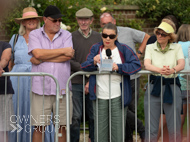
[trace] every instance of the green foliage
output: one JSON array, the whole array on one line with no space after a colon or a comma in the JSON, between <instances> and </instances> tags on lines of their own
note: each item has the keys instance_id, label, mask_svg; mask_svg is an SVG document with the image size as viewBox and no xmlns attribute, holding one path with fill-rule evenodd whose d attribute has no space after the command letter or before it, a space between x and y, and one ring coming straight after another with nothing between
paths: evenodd
<instances>
[{"instance_id":1,"label":"green foliage","mask_svg":"<svg viewBox=\"0 0 190 142\"><path fill-rule=\"evenodd\" d=\"M137 15L141 17L145 16L149 18L150 21L157 21L157 20L162 18L167 15L173 15L178 19L180 24L187 23L189 23L190 25L190 0L135 0L130 2L132 3L130 4L138 5L140 9L137 11Z\"/></svg>"},{"instance_id":2,"label":"green foliage","mask_svg":"<svg viewBox=\"0 0 190 142\"><path fill-rule=\"evenodd\" d=\"M5 14L1 23L1 29L5 30L6 34L11 36L16 33L18 33L19 25L16 23L15 23L14 19L16 18L20 18L22 14L23 7L26 7L27 6L27 2L24 1L26 0L20 0L20 1L16 3L12 3L15 5L9 9L8 10Z\"/></svg>"},{"instance_id":3,"label":"green foliage","mask_svg":"<svg viewBox=\"0 0 190 142\"><path fill-rule=\"evenodd\" d=\"M15 17L16 18L20 18L22 15L22 11L25 7L32 6L37 9L38 15L43 16L43 13L45 9L48 5L54 5L58 7L64 16L62 17L64 25L69 25L71 28L71 32L77 29L78 27L78 26L75 15L76 11L84 7L86 7L92 10L95 18L99 19L99 16L101 12L102 5L106 4L101 0L86 0L82 1L74 0L49 0L34 0L34 3L32 4L25 1L27 0L21 0L16 6L8 11L8 15L6 16L5 17L2 24L2 28L5 29L6 29L8 35L11 37L13 34L18 33L19 25L14 22Z\"/></svg>"}]
</instances>

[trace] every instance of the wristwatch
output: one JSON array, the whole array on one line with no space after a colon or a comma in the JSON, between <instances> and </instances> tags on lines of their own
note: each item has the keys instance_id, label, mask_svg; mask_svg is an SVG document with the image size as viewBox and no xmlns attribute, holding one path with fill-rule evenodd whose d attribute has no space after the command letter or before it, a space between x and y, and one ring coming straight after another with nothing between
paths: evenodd
<instances>
[{"instance_id":1,"label":"wristwatch","mask_svg":"<svg viewBox=\"0 0 190 142\"><path fill-rule=\"evenodd\" d=\"M137 53L142 55L142 53L139 49L137 52Z\"/></svg>"}]
</instances>

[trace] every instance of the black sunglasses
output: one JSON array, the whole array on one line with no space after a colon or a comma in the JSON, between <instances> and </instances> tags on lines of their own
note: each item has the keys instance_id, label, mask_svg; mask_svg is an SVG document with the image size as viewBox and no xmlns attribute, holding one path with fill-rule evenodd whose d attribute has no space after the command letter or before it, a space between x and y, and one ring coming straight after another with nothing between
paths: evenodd
<instances>
[{"instance_id":1,"label":"black sunglasses","mask_svg":"<svg viewBox=\"0 0 190 142\"><path fill-rule=\"evenodd\" d=\"M54 23L56 23L58 20L58 22L62 22L62 19L52 19L54 20L47 18Z\"/></svg>"},{"instance_id":2,"label":"black sunglasses","mask_svg":"<svg viewBox=\"0 0 190 142\"><path fill-rule=\"evenodd\" d=\"M102 33L102 37L105 38L110 37L108 38L113 39L117 36L115 34L111 34L109 35Z\"/></svg>"},{"instance_id":3,"label":"black sunglasses","mask_svg":"<svg viewBox=\"0 0 190 142\"><path fill-rule=\"evenodd\" d=\"M157 36L162 35L160 36L165 37L169 35L167 34L161 33L158 31L156 31L156 35L159 35Z\"/></svg>"}]
</instances>

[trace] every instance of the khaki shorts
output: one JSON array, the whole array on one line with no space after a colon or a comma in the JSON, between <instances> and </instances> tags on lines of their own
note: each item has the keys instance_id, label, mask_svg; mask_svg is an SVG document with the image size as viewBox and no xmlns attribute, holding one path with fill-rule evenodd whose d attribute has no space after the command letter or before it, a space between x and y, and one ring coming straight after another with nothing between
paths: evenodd
<instances>
[{"instance_id":1,"label":"khaki shorts","mask_svg":"<svg viewBox=\"0 0 190 142\"><path fill-rule=\"evenodd\" d=\"M43 112L43 95L39 95L33 92L32 91L32 95L31 108L32 106L31 115L31 124L35 126L37 126L50 125L50 121L55 124L57 119L59 123L59 125L66 125L66 95L63 95L63 98L59 100L59 115L57 116L55 115L56 107L56 96L54 95L44 95L44 115ZM72 120L73 105L72 104L72 94L70 91L70 124ZM53 115L51 115L52 113L53 111Z\"/></svg>"}]
</instances>

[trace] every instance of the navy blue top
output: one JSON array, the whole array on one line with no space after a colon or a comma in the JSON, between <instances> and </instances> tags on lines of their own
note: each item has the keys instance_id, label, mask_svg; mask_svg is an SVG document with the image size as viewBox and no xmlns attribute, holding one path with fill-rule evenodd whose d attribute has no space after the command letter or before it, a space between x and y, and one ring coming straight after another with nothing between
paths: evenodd
<instances>
[{"instance_id":1,"label":"navy blue top","mask_svg":"<svg viewBox=\"0 0 190 142\"><path fill-rule=\"evenodd\" d=\"M4 50L8 48L11 48L10 44L9 44L5 42L0 41L0 59L2 55ZM5 77L3 76L4 77L0 77L0 95L4 95L5 93ZM14 94L14 93L10 79L9 75L7 78L7 94ZM9 72L8 65L7 63L7 66L3 69L5 72Z\"/></svg>"}]
</instances>

